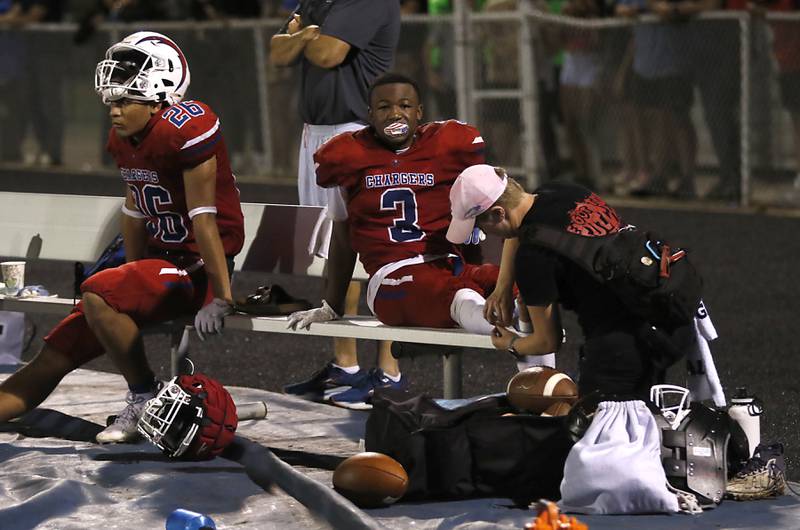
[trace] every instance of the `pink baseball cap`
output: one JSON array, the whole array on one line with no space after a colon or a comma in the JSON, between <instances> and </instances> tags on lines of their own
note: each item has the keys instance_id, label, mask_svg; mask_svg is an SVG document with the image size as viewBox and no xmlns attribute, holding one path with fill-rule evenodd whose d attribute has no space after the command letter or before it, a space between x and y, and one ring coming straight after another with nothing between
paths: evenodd
<instances>
[{"instance_id":1,"label":"pink baseball cap","mask_svg":"<svg viewBox=\"0 0 800 530\"><path fill-rule=\"evenodd\" d=\"M477 164L469 167L462 171L451 188L450 193L450 198L452 219L446 235L448 241L459 244L465 242L473 230L476 217L490 208L505 190L507 183L507 178L505 174L499 175L494 167L486 164Z\"/></svg>"}]
</instances>

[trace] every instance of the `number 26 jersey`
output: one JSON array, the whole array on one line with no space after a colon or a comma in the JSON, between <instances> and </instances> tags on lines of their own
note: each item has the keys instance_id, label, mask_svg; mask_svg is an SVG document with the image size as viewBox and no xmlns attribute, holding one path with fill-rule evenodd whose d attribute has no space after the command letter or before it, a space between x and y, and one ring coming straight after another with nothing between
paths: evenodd
<instances>
[{"instance_id":1,"label":"number 26 jersey","mask_svg":"<svg viewBox=\"0 0 800 530\"><path fill-rule=\"evenodd\" d=\"M138 211L145 217L150 247L187 251L199 253L186 203L183 172L216 156L216 181L215 195L216 219L225 254L232 257L241 250L244 239L244 224L238 192L217 117L207 105L198 101L185 101L161 110L152 117L139 137L139 143L118 136L112 127L106 148L116 161L123 179L133 195Z\"/></svg>"}]
</instances>

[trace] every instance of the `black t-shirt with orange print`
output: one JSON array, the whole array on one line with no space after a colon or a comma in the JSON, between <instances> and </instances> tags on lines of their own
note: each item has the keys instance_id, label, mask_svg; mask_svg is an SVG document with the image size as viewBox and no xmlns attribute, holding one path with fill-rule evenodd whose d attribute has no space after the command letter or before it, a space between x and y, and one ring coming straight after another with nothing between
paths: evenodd
<instances>
[{"instance_id":1,"label":"black t-shirt with orange print","mask_svg":"<svg viewBox=\"0 0 800 530\"><path fill-rule=\"evenodd\" d=\"M522 243L515 259L517 285L526 306L545 306L559 302L564 309L575 311L584 334L587 339L610 331L618 327L620 323L631 319L631 315L609 288L601 284L568 258L537 245ZM603 236L618 231L622 225L618 213L598 196L586 188L570 183L551 182L544 185L535 190L536 199L532 207L523 220L523 224L541 224L563 229L568 232L589 237Z\"/></svg>"}]
</instances>

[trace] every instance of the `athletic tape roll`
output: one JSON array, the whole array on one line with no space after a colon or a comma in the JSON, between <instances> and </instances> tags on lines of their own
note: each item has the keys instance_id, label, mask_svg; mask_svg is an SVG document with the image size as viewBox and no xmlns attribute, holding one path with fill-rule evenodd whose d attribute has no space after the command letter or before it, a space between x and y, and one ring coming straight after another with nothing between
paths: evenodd
<instances>
[{"instance_id":1,"label":"athletic tape roll","mask_svg":"<svg viewBox=\"0 0 800 530\"><path fill-rule=\"evenodd\" d=\"M262 401L240 404L236 405L238 419L241 421L248 420L253 420L264 419L268 413L268 408L266 402Z\"/></svg>"}]
</instances>

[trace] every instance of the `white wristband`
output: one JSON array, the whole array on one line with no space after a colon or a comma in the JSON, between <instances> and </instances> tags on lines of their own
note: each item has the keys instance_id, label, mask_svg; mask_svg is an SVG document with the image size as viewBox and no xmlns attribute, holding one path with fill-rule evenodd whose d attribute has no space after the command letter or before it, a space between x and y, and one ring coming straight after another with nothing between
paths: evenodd
<instances>
[{"instance_id":1,"label":"white wristband","mask_svg":"<svg viewBox=\"0 0 800 530\"><path fill-rule=\"evenodd\" d=\"M188 218L192 219L196 216L205 213L211 213L216 215L218 209L214 206L202 206L191 209L188 213Z\"/></svg>"}]
</instances>

